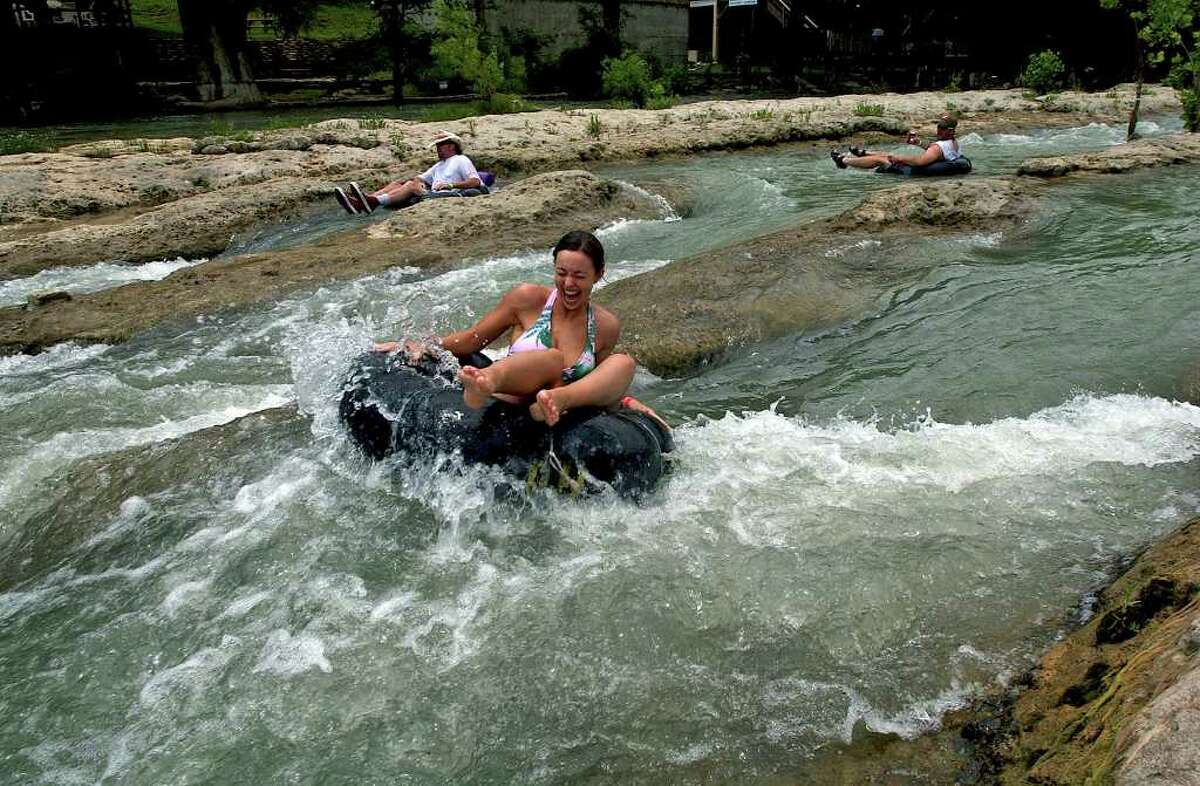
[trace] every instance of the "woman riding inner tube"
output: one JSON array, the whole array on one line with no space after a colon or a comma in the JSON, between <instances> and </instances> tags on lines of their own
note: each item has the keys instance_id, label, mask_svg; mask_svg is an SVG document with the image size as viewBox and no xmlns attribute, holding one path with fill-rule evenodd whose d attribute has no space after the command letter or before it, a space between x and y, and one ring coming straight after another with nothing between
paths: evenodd
<instances>
[{"instance_id":1,"label":"woman riding inner tube","mask_svg":"<svg viewBox=\"0 0 1200 786\"><path fill-rule=\"evenodd\" d=\"M928 173L932 174L938 169L945 169L939 174L952 174L970 171L969 162L962 154L956 139L957 119L949 114L943 114L937 122L937 138L927 146L921 154L908 156L874 152L851 147L849 152L831 151L831 157L839 168L877 169L882 172L914 175ZM922 146L915 131L910 130L906 139L907 144ZM965 163L965 166L945 166L956 162ZM940 165L930 170L933 165Z\"/></svg>"},{"instance_id":2,"label":"woman riding inner tube","mask_svg":"<svg viewBox=\"0 0 1200 786\"><path fill-rule=\"evenodd\" d=\"M480 351L511 330L514 337L507 356L484 368L464 366L459 374L465 405L478 410L494 399L514 403L528 403L531 417L553 427L565 412L577 407L608 407L620 404L655 416L646 406L625 395L635 373L635 361L627 355L612 352L620 334L620 320L608 310L591 303L591 291L606 269L604 251L600 241L590 232L575 230L564 235L553 248L554 287L523 283L510 290L491 311L470 328L437 339L438 346L459 357ZM375 350L388 352L403 348L415 362L425 355L427 347L416 341L376 343Z\"/></svg>"}]
</instances>

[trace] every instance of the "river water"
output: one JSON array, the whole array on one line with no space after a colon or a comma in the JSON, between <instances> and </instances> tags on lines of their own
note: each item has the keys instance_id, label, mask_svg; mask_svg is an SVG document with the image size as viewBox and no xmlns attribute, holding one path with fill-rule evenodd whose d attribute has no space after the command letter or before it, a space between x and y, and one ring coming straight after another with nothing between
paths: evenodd
<instances>
[{"instance_id":1,"label":"river water","mask_svg":"<svg viewBox=\"0 0 1200 786\"><path fill-rule=\"evenodd\" d=\"M547 251L474 261L437 275L405 268L264 305L165 325L116 347L61 345L39 356L0 357L0 771L12 783L785 783L796 765L858 726L917 735L975 691L1010 679L1068 624L1089 612L1087 599L1123 559L1199 510L1200 408L1172 400L1179 378L1197 363L1200 235L1199 172L1184 168L1056 186L1050 209L1030 231L922 241L900 277L861 314L834 328L764 342L680 380L638 373L637 392L679 425L671 476L641 505L607 497L576 501L540 494L496 502L487 470L456 471L451 458L367 466L347 447L336 422L337 378L370 338L432 333L466 324L516 281L549 279ZM828 159L782 149L609 169L632 182L683 184L696 198L684 219L620 223L602 231L615 277L851 206L862 191L896 181L834 170ZM1030 154L1109 145L1117 130L1092 128L970 140L980 169L1002 172ZM889 264L887 245L840 248L849 264Z\"/></svg>"}]
</instances>

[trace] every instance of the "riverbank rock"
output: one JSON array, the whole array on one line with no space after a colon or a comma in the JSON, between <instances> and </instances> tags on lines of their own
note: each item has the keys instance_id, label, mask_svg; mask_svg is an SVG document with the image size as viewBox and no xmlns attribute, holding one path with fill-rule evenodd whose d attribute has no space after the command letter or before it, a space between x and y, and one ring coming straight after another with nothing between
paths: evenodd
<instances>
[{"instance_id":1,"label":"riverbank rock","mask_svg":"<svg viewBox=\"0 0 1200 786\"><path fill-rule=\"evenodd\" d=\"M534 175L486 197L460 199L452 198L426 200L413 209L397 211L387 221L371 226L367 233L371 238L433 244L452 249L466 234L493 240L499 247L520 247L521 237L512 236L514 230L524 236L530 225L545 225L557 233L549 245L571 227L571 220L592 227L620 217L662 217L662 207L650 194L580 170Z\"/></svg>"},{"instance_id":2,"label":"riverbank rock","mask_svg":"<svg viewBox=\"0 0 1200 786\"><path fill-rule=\"evenodd\" d=\"M494 194L467 199L429 200L376 221L346 217L347 230L299 247L232 257L180 270L162 281L132 283L115 289L45 303L34 309L16 308L0 309L0 354L37 351L68 339L86 343L121 341L160 322L216 312L225 307L256 302L342 280L357 278L400 266L429 267L452 264L471 257L484 258L549 247L570 227L592 228L623 218L661 218L662 205L646 193L579 170L538 175Z\"/></svg>"},{"instance_id":3,"label":"riverbank rock","mask_svg":"<svg viewBox=\"0 0 1200 786\"><path fill-rule=\"evenodd\" d=\"M1179 382L1177 387L1179 398L1184 401L1200 406L1200 365L1183 375Z\"/></svg>"},{"instance_id":4,"label":"riverbank rock","mask_svg":"<svg viewBox=\"0 0 1200 786\"><path fill-rule=\"evenodd\" d=\"M440 128L462 135L477 166L504 174L542 172L587 162L629 159L771 145L795 141L899 134L911 126L931 131L935 118L947 110L944 92L780 99L776 100L700 102L657 111L604 109L552 110L431 123L375 119L334 119L306 127L191 140L108 140L67 147L55 153L0 156L0 241L12 241L49 231L88 225L80 217L115 223L170 202L281 179L335 181L355 179L373 186L426 168L433 159L427 143ZM1016 90L968 91L955 94L956 111L963 115L962 128L974 131L1117 120L1127 111L1133 93L1127 85L1102 94L1061 93L1054 104L1031 99ZM278 199L262 207L269 218L275 206L280 217L307 194L302 186L290 191L278 184ZM1144 100L1144 112L1178 110L1175 92L1161 87ZM184 255L181 249L164 248L158 259ZM175 235L176 225L164 227L164 235Z\"/></svg>"},{"instance_id":5,"label":"riverbank rock","mask_svg":"<svg viewBox=\"0 0 1200 786\"><path fill-rule=\"evenodd\" d=\"M313 200L329 198L333 184L317 180L282 178L251 187L238 187L200 194L166 204L123 220L78 222L67 228L57 229L0 243L0 279L27 276L49 267L83 266L104 262L140 263L175 257L194 258L213 256L225 250L233 236L266 223L293 216Z\"/></svg>"},{"instance_id":6,"label":"riverbank rock","mask_svg":"<svg viewBox=\"0 0 1200 786\"><path fill-rule=\"evenodd\" d=\"M865 312L878 295L932 265L919 241L932 233L984 228L991 231L1012 227L1031 213L1035 202L1012 178L959 179L904 182L866 196L858 206L832 219L821 220L673 262L661 268L614 283L596 296L623 318L622 347L658 375L679 375L747 344L777 336L817 329Z\"/></svg>"},{"instance_id":7,"label":"riverbank rock","mask_svg":"<svg viewBox=\"0 0 1200 786\"><path fill-rule=\"evenodd\" d=\"M1149 139L1141 139L1093 152L1030 159L1021 163L1018 169L1018 175L1046 178L1059 177L1076 173L1093 173L1116 174L1142 169L1168 165L1200 163L1200 134L1183 133Z\"/></svg>"},{"instance_id":8,"label":"riverbank rock","mask_svg":"<svg viewBox=\"0 0 1200 786\"><path fill-rule=\"evenodd\" d=\"M1000 780L1004 783L1080 784L1086 782L1129 784L1200 784L1200 748L1195 744L1200 727L1200 535L1200 519L1195 519L1145 552L1131 568L1101 594L1092 620L1051 649L1038 663L1029 688L1018 695L1012 707L1012 739L1006 741L1007 763Z\"/></svg>"},{"instance_id":9,"label":"riverbank rock","mask_svg":"<svg viewBox=\"0 0 1200 786\"><path fill-rule=\"evenodd\" d=\"M843 214L835 223L835 227L848 230L861 229L880 229L900 225L946 228L979 228L1008 223L1032 213L1032 196L1024 185L1010 178L961 178L910 180L892 188L868 194L856 208Z\"/></svg>"}]
</instances>

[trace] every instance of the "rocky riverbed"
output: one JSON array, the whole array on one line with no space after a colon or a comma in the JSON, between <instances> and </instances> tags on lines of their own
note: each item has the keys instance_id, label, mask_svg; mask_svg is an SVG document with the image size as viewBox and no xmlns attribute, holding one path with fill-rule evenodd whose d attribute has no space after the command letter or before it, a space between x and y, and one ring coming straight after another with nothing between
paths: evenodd
<instances>
[{"instance_id":1,"label":"rocky riverbed","mask_svg":"<svg viewBox=\"0 0 1200 786\"><path fill-rule=\"evenodd\" d=\"M946 93L754 102L709 102L656 112L633 110L551 111L440 124L465 136L477 161L516 181L492 197L427 203L383 218L346 219L346 228L292 249L234 255L179 272L160 282L139 283L91 295L43 299L41 305L0 310L0 352L38 351L60 341L117 342L168 319L193 317L399 266L433 267L550 244L565 226L597 226L620 217L659 217L660 204L636 189L572 168L584 162L681 155L697 151L898 133L946 111ZM942 733L913 740L868 733L814 761L811 781L824 783L1043 782L1196 783L1195 735L1200 714L1196 587L1200 582L1200 524L1193 522L1149 551L1096 601L1089 622L1053 649L1013 691L947 717ZM625 319L627 347L653 372L683 374L737 346L845 320L910 273L905 249L930 236L1000 228L1013 238L1032 227L1065 176L1116 174L1167 164L1200 164L1200 139L1178 134L1090 153L1029 160L1012 176L906 183L868 195L852 210L686 259L609 286L599 296ZM160 140L141 143L97 143L54 153L4 157L0 167L0 277L25 276L47 267L218 254L230 247L231 238L311 210L337 179L381 180L428 163L424 144L436 126L388 121L365 129L358 121L329 121L307 129L263 134L250 139ZM982 131L1121 120L1129 101L1128 87L1106 93L1031 100L1014 91L967 92L952 96L965 126ZM842 251L865 240L885 244L891 267L855 265ZM1147 100L1147 111L1172 110L1175 96L1160 87ZM1195 397L1198 373L1180 382Z\"/></svg>"}]
</instances>

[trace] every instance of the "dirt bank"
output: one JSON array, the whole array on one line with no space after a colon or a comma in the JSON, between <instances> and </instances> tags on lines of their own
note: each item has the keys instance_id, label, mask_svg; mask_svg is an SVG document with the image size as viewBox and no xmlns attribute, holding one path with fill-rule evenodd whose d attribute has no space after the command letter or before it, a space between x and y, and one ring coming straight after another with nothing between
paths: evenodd
<instances>
[{"instance_id":1,"label":"dirt bank","mask_svg":"<svg viewBox=\"0 0 1200 786\"><path fill-rule=\"evenodd\" d=\"M427 201L378 221L346 219L351 229L293 249L243 255L179 271L162 281L137 283L93 294L53 300L37 307L0 309L0 353L34 352L64 340L113 343L165 320L212 313L222 308L275 298L300 289L313 289L327 282L356 278L399 266L435 267L475 256L487 257L552 245L570 226L593 227L621 218L659 218L661 206L648 195L580 170L537 175L494 195L465 199Z\"/></svg>"}]
</instances>

